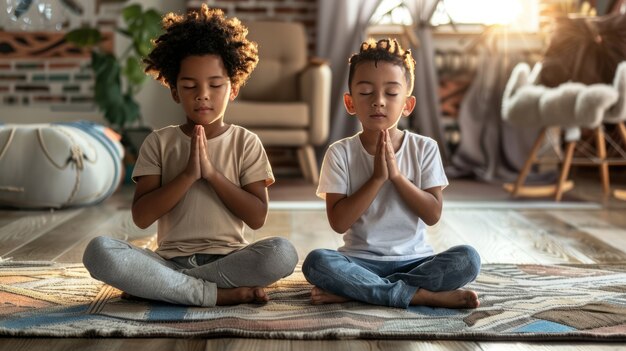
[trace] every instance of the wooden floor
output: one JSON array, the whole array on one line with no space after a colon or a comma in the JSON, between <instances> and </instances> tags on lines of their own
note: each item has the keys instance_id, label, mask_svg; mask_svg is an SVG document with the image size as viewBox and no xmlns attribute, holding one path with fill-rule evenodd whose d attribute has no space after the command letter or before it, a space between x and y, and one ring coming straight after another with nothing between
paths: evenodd
<instances>
[{"instance_id":1,"label":"wooden floor","mask_svg":"<svg viewBox=\"0 0 626 351\"><path fill-rule=\"evenodd\" d=\"M428 230L428 238L437 251L462 243L471 243L480 253L484 263L591 263L626 262L626 217L624 209L619 206L565 209L558 208L542 209L520 208L504 201L492 208L466 206L446 208L440 222ZM83 250L90 239L98 235L106 235L129 240L141 245L148 245L156 226L141 231L132 224L129 208L133 188L127 187L99 206L59 211L22 211L0 210L0 257L16 260L47 260L59 262L80 262ZM549 343L426 341L347 340L335 341L264 340L244 339L79 339L4 338L0 340L0 350L128 350L317 350L508 350L623 350L626 345L611 343ZM248 232L248 240L277 235L289 238L296 246L301 259L313 248L337 248L342 239L329 228L323 210L283 210L278 207L271 210L266 224L261 230ZM288 192L277 191L277 197L288 201ZM601 191L591 187L590 192Z\"/></svg>"}]
</instances>

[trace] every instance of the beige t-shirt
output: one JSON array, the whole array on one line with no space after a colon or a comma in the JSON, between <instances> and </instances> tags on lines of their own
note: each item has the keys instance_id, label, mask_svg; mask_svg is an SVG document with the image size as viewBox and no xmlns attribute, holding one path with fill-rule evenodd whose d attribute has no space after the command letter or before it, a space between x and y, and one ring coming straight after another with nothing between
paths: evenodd
<instances>
[{"instance_id":1,"label":"beige t-shirt","mask_svg":"<svg viewBox=\"0 0 626 351\"><path fill-rule=\"evenodd\" d=\"M156 252L164 258L186 256L197 253L220 254L227 254L249 244L244 238L244 222L231 213L224 205L210 185L205 180L197 180L176 206L158 220L158 247ZM258 137L253 133L240 126L232 125L224 133L207 141L207 154L216 169L232 182L240 187L253 182L264 180L269 187L275 180L265 151ZM182 132L179 126L169 126L153 132L147 137L142 145L132 176L135 181L138 176L151 175L161 175L161 184L166 184L171 181L185 169L189 159L191 138Z\"/></svg>"}]
</instances>

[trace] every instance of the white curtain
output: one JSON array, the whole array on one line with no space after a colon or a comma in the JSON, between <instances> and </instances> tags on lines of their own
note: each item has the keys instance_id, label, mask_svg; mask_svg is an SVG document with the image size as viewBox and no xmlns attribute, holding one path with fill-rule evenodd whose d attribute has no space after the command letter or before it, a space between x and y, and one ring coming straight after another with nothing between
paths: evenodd
<instances>
[{"instance_id":1,"label":"white curtain","mask_svg":"<svg viewBox=\"0 0 626 351\"><path fill-rule=\"evenodd\" d=\"M437 5L440 0L414 0L405 2L412 14L416 35L419 40L419 47L411 49L416 62L415 71L415 85L413 94L416 98L417 102L411 121L411 128L421 134L432 138L438 142L442 158L446 164L449 160L449 154L441 120L441 110L439 102L438 90L439 84L434 58L434 47L430 23L430 19Z\"/></svg>"},{"instance_id":2,"label":"white curtain","mask_svg":"<svg viewBox=\"0 0 626 351\"><path fill-rule=\"evenodd\" d=\"M510 51L502 48L503 44L498 42L497 36L488 34L483 36L483 40L479 47L480 56L476 74L461 104L458 119L461 137L459 146L451 159L451 166L446 169L448 177L473 177L480 180L497 183L514 180L522 167L540 128L517 128L503 121L501 114L501 102L504 89L511 71L515 64L525 59L523 53ZM553 174L542 174L530 173L528 181L540 181L551 178Z\"/></svg>"},{"instance_id":3,"label":"white curtain","mask_svg":"<svg viewBox=\"0 0 626 351\"><path fill-rule=\"evenodd\" d=\"M332 71L332 91L331 102L329 144L337 140L354 134L361 130L357 119L352 117L347 114L343 105L343 93L348 91L347 81L349 69L348 60L351 55L359 50L361 42L365 40L365 31L372 15L382 0L319 0L318 6L317 35L317 56L328 60ZM319 150L321 156L324 150Z\"/></svg>"}]
</instances>

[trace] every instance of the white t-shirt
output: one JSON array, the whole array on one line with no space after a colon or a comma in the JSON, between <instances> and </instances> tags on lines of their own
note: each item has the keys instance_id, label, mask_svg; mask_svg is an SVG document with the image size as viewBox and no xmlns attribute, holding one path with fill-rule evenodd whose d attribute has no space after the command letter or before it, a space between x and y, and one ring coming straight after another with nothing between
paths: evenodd
<instances>
[{"instance_id":1,"label":"white t-shirt","mask_svg":"<svg viewBox=\"0 0 626 351\"><path fill-rule=\"evenodd\" d=\"M210 185L205 180L197 180L176 206L158 220L157 253L166 258L191 255L196 253L219 254L227 254L248 244L244 237L244 222L229 211L224 205ZM272 170L264 149L258 137L253 133L239 126L231 125L224 133L207 141L207 153L215 168L232 182L240 187L263 179L268 186L274 182ZM189 159L191 139L177 126L170 126L155 131L148 136L142 145L133 173L133 179L145 175L161 175L161 185L169 183L185 169Z\"/></svg>"},{"instance_id":2,"label":"white t-shirt","mask_svg":"<svg viewBox=\"0 0 626 351\"><path fill-rule=\"evenodd\" d=\"M378 260L406 260L429 256L434 253L432 247L425 242L425 223L409 209L391 182L387 181L380 190L373 202L360 218L350 227L343 237L344 245L337 250L349 255L362 258ZM317 193L318 197L325 198L326 193L353 195L373 174L374 156L366 152L358 135L340 140L330 145L323 161ZM401 173L421 190L439 186L443 188L448 185L437 144L433 139L405 131L402 145L396 153L396 161Z\"/></svg>"}]
</instances>

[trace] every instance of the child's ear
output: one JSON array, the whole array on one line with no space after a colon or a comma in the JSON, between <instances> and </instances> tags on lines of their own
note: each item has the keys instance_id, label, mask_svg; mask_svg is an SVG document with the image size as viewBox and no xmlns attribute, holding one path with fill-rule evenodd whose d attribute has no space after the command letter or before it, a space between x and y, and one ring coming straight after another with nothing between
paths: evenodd
<instances>
[{"instance_id":1,"label":"child's ear","mask_svg":"<svg viewBox=\"0 0 626 351\"><path fill-rule=\"evenodd\" d=\"M409 96L406 100L404 106L402 113L402 114L404 117L408 117L414 109L416 104L416 98L413 96Z\"/></svg>"},{"instance_id":2,"label":"child's ear","mask_svg":"<svg viewBox=\"0 0 626 351\"><path fill-rule=\"evenodd\" d=\"M176 88L172 88L170 89L171 95L173 99L176 103L180 103L180 99L178 95L177 89Z\"/></svg>"},{"instance_id":3,"label":"child's ear","mask_svg":"<svg viewBox=\"0 0 626 351\"><path fill-rule=\"evenodd\" d=\"M239 87L237 86L231 86L230 101L233 101L238 95L239 91Z\"/></svg>"},{"instance_id":4,"label":"child's ear","mask_svg":"<svg viewBox=\"0 0 626 351\"><path fill-rule=\"evenodd\" d=\"M355 111L354 105L351 94L349 93L344 93L343 98L345 107L349 115L355 115L356 113L356 109Z\"/></svg>"}]
</instances>

